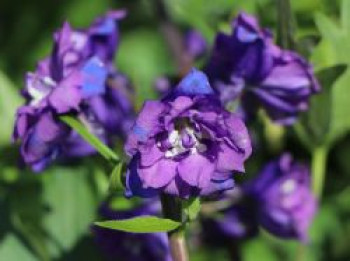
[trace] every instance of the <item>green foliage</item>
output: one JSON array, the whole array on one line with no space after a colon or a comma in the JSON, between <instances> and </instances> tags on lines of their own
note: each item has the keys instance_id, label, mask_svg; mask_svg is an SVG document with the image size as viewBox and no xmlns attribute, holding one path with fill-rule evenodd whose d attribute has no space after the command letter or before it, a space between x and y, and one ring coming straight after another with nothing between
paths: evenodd
<instances>
[{"instance_id":1,"label":"green foliage","mask_svg":"<svg viewBox=\"0 0 350 261\"><path fill-rule=\"evenodd\" d=\"M81 237L89 233L89 229L95 218L95 212L98 204L95 192L90 182L90 177L94 174L93 171L83 167L77 168L72 168L56 167L47 172L43 177L43 202L49 207L49 211L44 217L43 224L46 232L49 238L49 249L51 256L58 257L65 252L71 250Z\"/></svg>"},{"instance_id":2,"label":"green foliage","mask_svg":"<svg viewBox=\"0 0 350 261\"><path fill-rule=\"evenodd\" d=\"M171 55L168 48L166 46L165 41L159 31L147 29L135 29L130 32L127 32L123 35L117 58L117 63L120 70L127 73L131 78L136 90L136 106L140 107L145 99L156 99L156 94L154 88L155 78L174 71L174 65L171 59Z\"/></svg>"},{"instance_id":3,"label":"green foliage","mask_svg":"<svg viewBox=\"0 0 350 261\"><path fill-rule=\"evenodd\" d=\"M2 240L2 241L0 245L0 257L4 258L4 260L13 261L17 260L30 261L36 261L38 260L25 246L13 233L5 235L7 236Z\"/></svg>"},{"instance_id":4,"label":"green foliage","mask_svg":"<svg viewBox=\"0 0 350 261\"><path fill-rule=\"evenodd\" d=\"M114 167L112 172L110 176L109 187L111 191L113 191L124 187L122 179L123 169L123 163L119 163Z\"/></svg>"},{"instance_id":5,"label":"green foliage","mask_svg":"<svg viewBox=\"0 0 350 261\"><path fill-rule=\"evenodd\" d=\"M259 257L259 261L277 261L278 259L276 255L268 245L268 243L264 240L263 240L256 239L249 242L243 246L242 252L243 260L248 261L253 261L257 260L257 257Z\"/></svg>"},{"instance_id":6,"label":"green foliage","mask_svg":"<svg viewBox=\"0 0 350 261\"><path fill-rule=\"evenodd\" d=\"M330 133L329 132L332 127L332 121L334 121L331 116L332 116L332 109L336 106L332 102L333 85L346 69L346 66L338 65L340 66L335 66L324 69L318 72L316 75L322 87L322 90L320 94L318 94L311 98L310 107L300 118L300 124L296 127L299 133L301 138L304 142L310 149L314 148L323 144L327 144L332 137L329 137Z\"/></svg>"},{"instance_id":7,"label":"green foliage","mask_svg":"<svg viewBox=\"0 0 350 261\"><path fill-rule=\"evenodd\" d=\"M184 211L190 221L191 221L195 220L198 215L201 208L201 202L199 197L197 198L192 198L188 200L185 201L183 205Z\"/></svg>"},{"instance_id":8,"label":"green foliage","mask_svg":"<svg viewBox=\"0 0 350 261\"><path fill-rule=\"evenodd\" d=\"M318 13L315 17L316 24L322 36L322 40L313 54L312 58L317 68L324 68L335 65L340 64L350 65L350 54L348 50L345 46L350 46L350 2L346 0L343 0L341 7L341 19L339 24L332 20L322 13ZM328 142L331 143L335 142L349 132L350 128L350 118L348 115L348 106L350 95L350 87L349 83L350 79L350 72L348 68L346 71L332 87L331 96L331 108L330 127L328 135Z\"/></svg>"},{"instance_id":9,"label":"green foliage","mask_svg":"<svg viewBox=\"0 0 350 261\"><path fill-rule=\"evenodd\" d=\"M16 110L22 102L18 92L13 84L1 70L0 73L0 116L1 122L0 141L0 145L5 145L10 143L12 134L14 121L15 119Z\"/></svg>"},{"instance_id":10,"label":"green foliage","mask_svg":"<svg viewBox=\"0 0 350 261\"><path fill-rule=\"evenodd\" d=\"M181 223L168 219L159 218L154 216L140 216L135 218L120 220L114 220L99 222L95 222L95 225L106 228L128 232L139 233L149 233L162 232L166 232L174 230L179 227Z\"/></svg>"}]
</instances>

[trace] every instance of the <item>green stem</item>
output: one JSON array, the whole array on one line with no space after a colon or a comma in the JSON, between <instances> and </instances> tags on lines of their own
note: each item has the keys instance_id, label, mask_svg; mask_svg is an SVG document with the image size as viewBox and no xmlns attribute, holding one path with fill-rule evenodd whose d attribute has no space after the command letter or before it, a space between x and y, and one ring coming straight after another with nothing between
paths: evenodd
<instances>
[{"instance_id":1,"label":"green stem","mask_svg":"<svg viewBox=\"0 0 350 261\"><path fill-rule=\"evenodd\" d=\"M312 172L312 188L313 192L318 199L320 199L322 195L324 184L325 175L328 151L328 147L326 146L319 146L314 149L312 155L312 164L311 168Z\"/></svg>"},{"instance_id":2,"label":"green stem","mask_svg":"<svg viewBox=\"0 0 350 261\"><path fill-rule=\"evenodd\" d=\"M115 163L119 162L119 157L107 146L98 138L93 134L86 129L86 128L80 121L73 117L68 115L62 115L58 117L60 120L69 126L73 129L86 141L98 151L104 158L110 162Z\"/></svg>"},{"instance_id":3,"label":"green stem","mask_svg":"<svg viewBox=\"0 0 350 261\"><path fill-rule=\"evenodd\" d=\"M278 29L277 38L277 42L282 48L287 49L294 50L295 48L294 33L295 25L295 21L292 14L290 0L277 0L277 8L278 22L277 27L278 25L277 31Z\"/></svg>"},{"instance_id":4,"label":"green stem","mask_svg":"<svg viewBox=\"0 0 350 261\"><path fill-rule=\"evenodd\" d=\"M186 224L183 219L184 219L183 208L181 199L168 195L162 193L161 199L163 214L164 217L183 223L179 228L168 233L169 245L172 258L173 261L187 261L189 260L187 247L185 238L185 234Z\"/></svg>"}]
</instances>

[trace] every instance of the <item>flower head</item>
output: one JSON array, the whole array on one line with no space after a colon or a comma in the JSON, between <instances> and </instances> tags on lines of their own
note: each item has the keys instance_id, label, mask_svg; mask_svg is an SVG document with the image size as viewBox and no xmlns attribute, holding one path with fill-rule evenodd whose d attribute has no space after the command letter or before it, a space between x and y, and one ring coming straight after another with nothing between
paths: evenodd
<instances>
[{"instance_id":1,"label":"flower head","mask_svg":"<svg viewBox=\"0 0 350 261\"><path fill-rule=\"evenodd\" d=\"M287 238L296 238L305 241L307 240L308 228L317 210L317 202L310 189L310 184L309 169L305 166L299 163L294 162L289 154L284 154L276 161L270 162L262 171L256 179L247 185L246 191L256 202L259 222L266 230L280 237Z\"/></svg>"},{"instance_id":2,"label":"flower head","mask_svg":"<svg viewBox=\"0 0 350 261\"><path fill-rule=\"evenodd\" d=\"M185 198L190 196L205 195L233 188L234 183L232 176L233 172L244 172L244 162L249 156L251 152L250 138L243 122L235 115L225 110L217 99L207 80L205 74L194 69L189 73L167 97L160 101L146 101L128 138L125 148L127 153L132 157L127 174L127 195L151 196L159 192L163 192Z\"/></svg>"},{"instance_id":3,"label":"flower head","mask_svg":"<svg viewBox=\"0 0 350 261\"><path fill-rule=\"evenodd\" d=\"M275 121L281 124L290 124L294 122L299 112L307 109L309 97L313 94L319 91L319 86L313 74L312 66L296 53L291 51L283 50L273 43L272 35L268 30L260 28L256 18L241 12L233 23L233 31L231 35L220 33L217 36L213 52L210 60L206 68L207 73L211 82L220 94L222 101L226 104L240 98L246 114L255 113L259 106L263 107L271 118Z\"/></svg>"},{"instance_id":4,"label":"flower head","mask_svg":"<svg viewBox=\"0 0 350 261\"><path fill-rule=\"evenodd\" d=\"M40 171L54 159L61 155L68 156L83 156L96 151L84 141L73 131L59 121L57 116L68 113L73 113L83 122L90 131L106 142L106 132L117 134L125 132L133 114L133 110L129 99L121 90L129 84L121 83L116 87L120 74L112 66L113 55L117 46L118 32L116 22L125 12L116 11L109 13L105 16L97 19L89 29L73 30L68 23L64 23L63 27L54 34L54 45L51 55L39 62L35 72L27 74L25 87L22 93L26 100L26 104L18 109L14 133L14 139L22 139L21 153L24 161L32 166L34 170ZM113 115L118 114L120 110L125 114L125 118L120 118L112 127L106 120L106 113Z\"/></svg>"},{"instance_id":5,"label":"flower head","mask_svg":"<svg viewBox=\"0 0 350 261\"><path fill-rule=\"evenodd\" d=\"M171 259L168 244L168 240L165 233L152 233L146 234L134 233L130 233L107 229L100 227L93 227L93 231L95 238L97 244L109 260L115 260L121 257L126 261L151 261L155 260L164 261L170 261ZM100 212L103 217L111 220L118 219L123 219L135 217L141 215L156 215L160 210L160 205L156 202L146 202L143 204L133 209L127 210L113 210L106 203L101 206Z\"/></svg>"}]
</instances>

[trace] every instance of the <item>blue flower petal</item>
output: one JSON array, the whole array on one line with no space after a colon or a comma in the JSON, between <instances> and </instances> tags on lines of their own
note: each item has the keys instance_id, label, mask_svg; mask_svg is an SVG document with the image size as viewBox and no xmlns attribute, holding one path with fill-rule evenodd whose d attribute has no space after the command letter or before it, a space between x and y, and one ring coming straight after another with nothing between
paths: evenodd
<instances>
[{"instance_id":1,"label":"blue flower petal","mask_svg":"<svg viewBox=\"0 0 350 261\"><path fill-rule=\"evenodd\" d=\"M114 32L116 28L115 29L116 25L115 20L110 18L107 18L97 27L95 32L102 35L108 35Z\"/></svg>"},{"instance_id":2,"label":"blue flower petal","mask_svg":"<svg viewBox=\"0 0 350 261\"><path fill-rule=\"evenodd\" d=\"M106 68L99 58L95 57L91 57L93 58L89 59L82 69L83 78L82 87L82 95L85 97L89 97L102 94L105 93L105 83L107 76L107 70Z\"/></svg>"},{"instance_id":3,"label":"blue flower petal","mask_svg":"<svg viewBox=\"0 0 350 261\"><path fill-rule=\"evenodd\" d=\"M197 95L209 95L214 94L214 92L209 83L207 76L202 72L198 70L193 68L189 74L182 80L176 88L175 90L175 94L180 95L192 96Z\"/></svg>"}]
</instances>

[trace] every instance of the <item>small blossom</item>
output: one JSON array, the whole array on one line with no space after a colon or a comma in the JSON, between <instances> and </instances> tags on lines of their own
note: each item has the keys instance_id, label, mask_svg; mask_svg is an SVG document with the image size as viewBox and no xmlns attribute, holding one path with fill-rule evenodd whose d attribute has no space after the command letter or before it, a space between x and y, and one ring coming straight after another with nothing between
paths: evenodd
<instances>
[{"instance_id":1,"label":"small blossom","mask_svg":"<svg viewBox=\"0 0 350 261\"><path fill-rule=\"evenodd\" d=\"M83 122L90 131L104 141L107 141L107 133L122 135L129 129L133 115L133 110L130 99L125 92L130 89L129 84L125 77L113 68L113 57L117 47L118 33L116 22L123 16L124 12L114 11L96 20L90 28L81 30L73 30L68 23L64 23L63 27L54 34L54 45L51 55L39 62L35 72L26 74L25 88L22 92L27 104L18 109L13 138L22 140L21 153L25 162L31 165L35 171L40 171L56 158L60 156L83 156L96 152L93 148L83 140L73 131L59 121L58 116L64 114L73 113ZM113 115L109 118L117 121L111 125L106 114Z\"/></svg>"},{"instance_id":2,"label":"small blossom","mask_svg":"<svg viewBox=\"0 0 350 261\"><path fill-rule=\"evenodd\" d=\"M295 238L306 242L308 238L308 229L312 221L317 209L317 202L310 189L310 177L309 169L304 165L294 162L289 154L284 154L277 161L269 162L256 179L247 185L246 191L256 202L259 222L268 231L277 236L284 238Z\"/></svg>"},{"instance_id":3,"label":"small blossom","mask_svg":"<svg viewBox=\"0 0 350 261\"><path fill-rule=\"evenodd\" d=\"M95 237L95 241L108 259L109 260L117 260L121 258L126 261L152 261L156 260L163 261L171 261L167 236L165 233L152 233L146 234L121 232L121 231L112 230L100 227L93 227L93 232ZM103 217L110 220L125 219L143 215L154 215L160 213L160 205L156 202L146 202L142 205L130 210L113 210L106 203L101 206L100 212Z\"/></svg>"},{"instance_id":4,"label":"small blossom","mask_svg":"<svg viewBox=\"0 0 350 261\"><path fill-rule=\"evenodd\" d=\"M152 196L159 192L162 192L186 198L190 196L205 195L233 188L233 172L244 172L244 163L251 153L250 139L244 123L235 115L225 110L217 99L207 80L205 74L194 69L187 75L167 97L160 101L146 101L129 136L125 147L126 151L132 158L128 168L127 179L127 196L137 195L142 196Z\"/></svg>"},{"instance_id":5,"label":"small blossom","mask_svg":"<svg viewBox=\"0 0 350 261\"><path fill-rule=\"evenodd\" d=\"M266 29L261 29L256 19L252 16L242 13L233 21L233 31L231 35L220 33L217 36L211 58L206 68L207 73L211 82L219 93L223 102L227 104L240 98L246 116L254 114L259 107L263 107L271 119L281 124L290 124L295 121L298 113L307 109L310 96L319 91L320 88L313 74L312 66L296 53L291 51L283 50L273 43L272 34Z\"/></svg>"}]
</instances>

